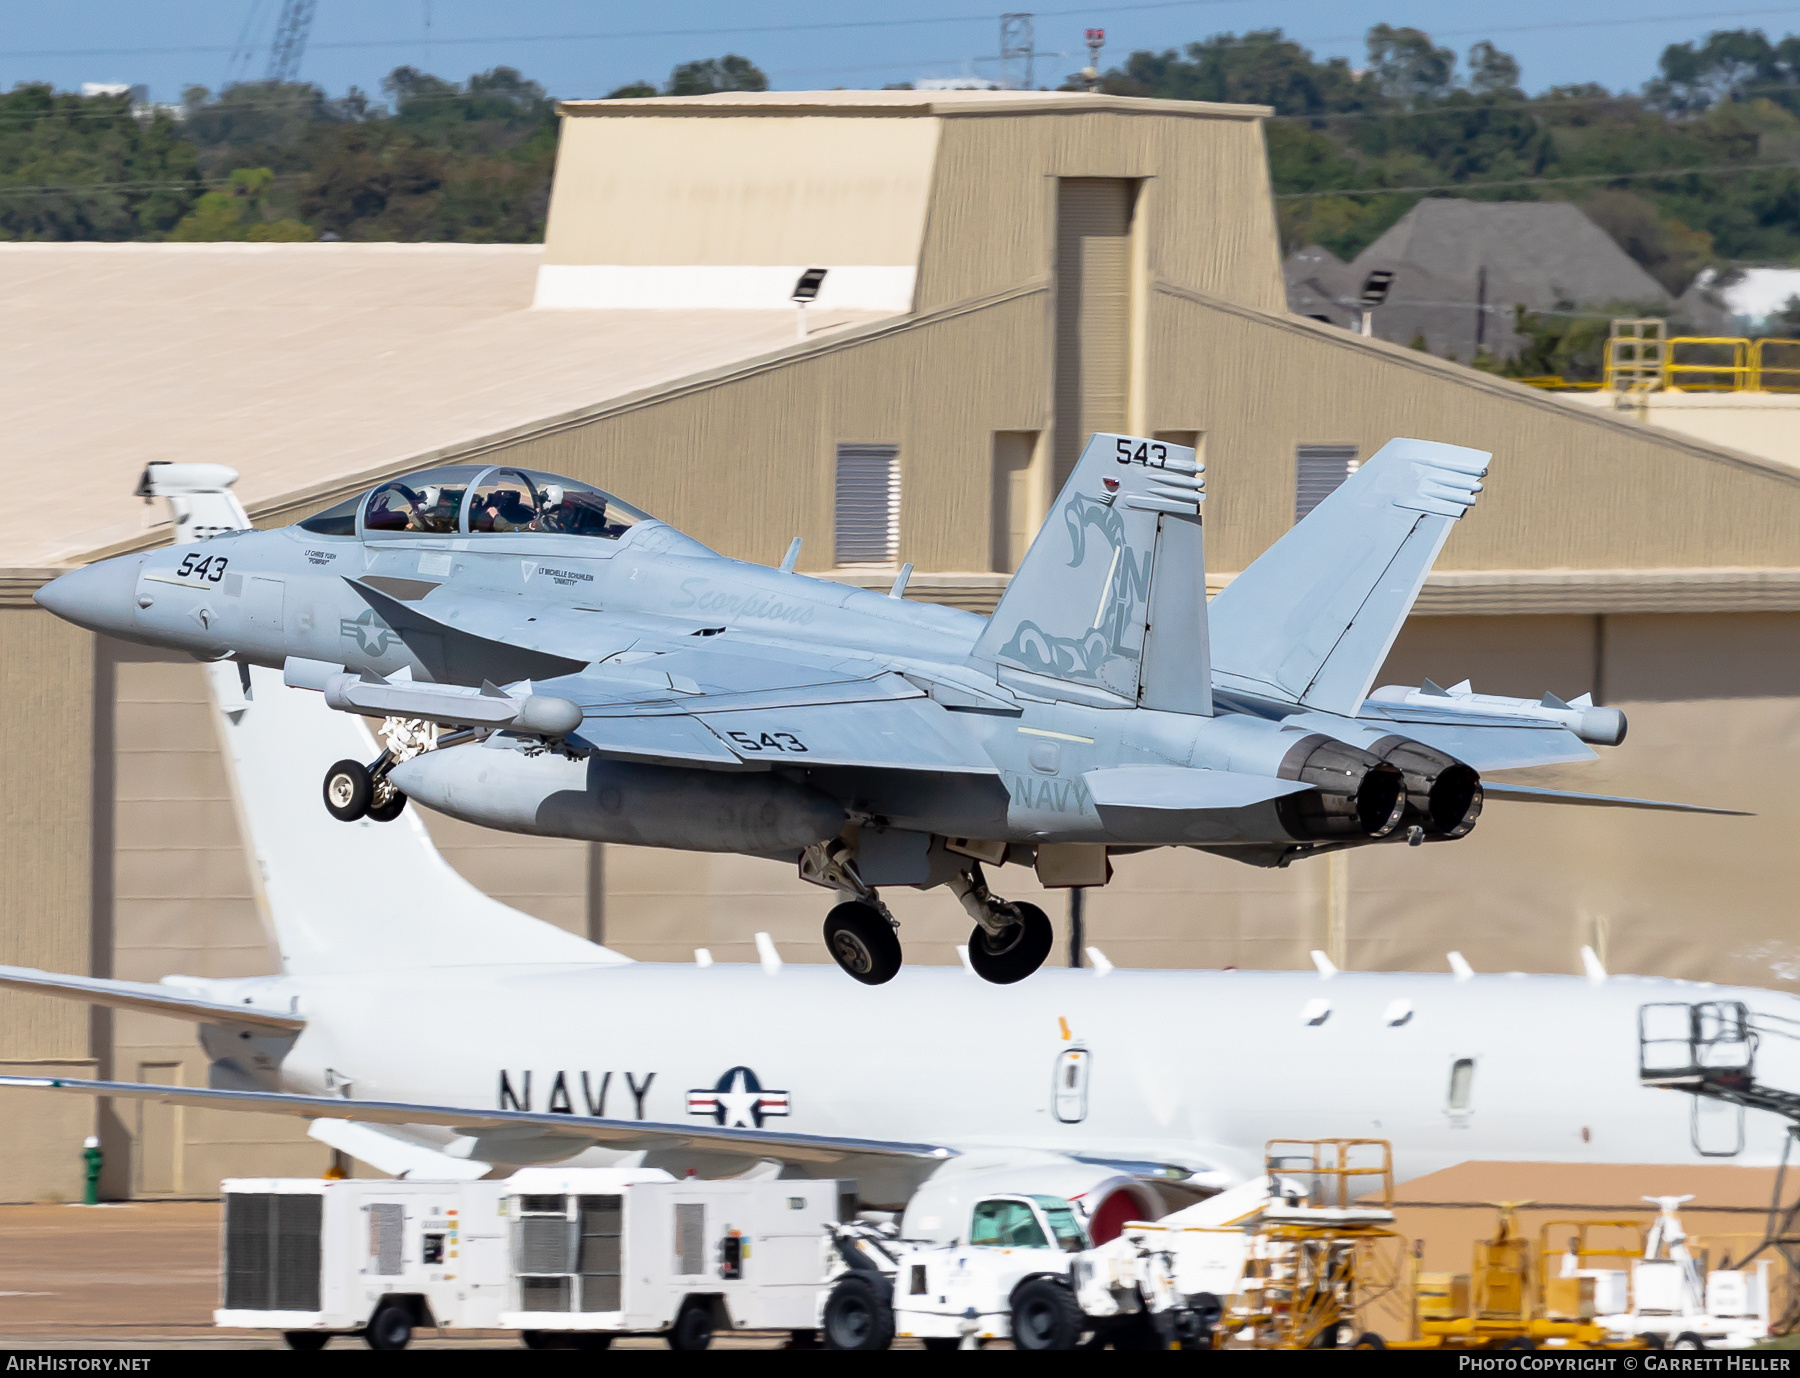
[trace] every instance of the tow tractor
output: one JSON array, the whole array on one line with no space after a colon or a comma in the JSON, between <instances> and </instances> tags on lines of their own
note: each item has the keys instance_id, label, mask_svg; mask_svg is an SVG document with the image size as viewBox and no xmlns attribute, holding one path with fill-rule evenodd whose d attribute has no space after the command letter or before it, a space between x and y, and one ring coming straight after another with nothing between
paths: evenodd
<instances>
[{"instance_id":1,"label":"tow tractor","mask_svg":"<svg viewBox=\"0 0 1800 1378\"><path fill-rule=\"evenodd\" d=\"M831 1234L838 1256L838 1275L821 1300L820 1329L828 1349L885 1350L897 1336L921 1338L926 1349L976 1348L990 1339L1011 1339L1021 1349L1070 1349L1091 1327L1076 1303L1069 1279L1072 1257L1088 1249L1089 1239L1072 1203L1052 1195L1001 1192L985 1195L970 1211L966 1242L945 1244L905 1242L903 1225L840 1224Z\"/></svg>"}]
</instances>

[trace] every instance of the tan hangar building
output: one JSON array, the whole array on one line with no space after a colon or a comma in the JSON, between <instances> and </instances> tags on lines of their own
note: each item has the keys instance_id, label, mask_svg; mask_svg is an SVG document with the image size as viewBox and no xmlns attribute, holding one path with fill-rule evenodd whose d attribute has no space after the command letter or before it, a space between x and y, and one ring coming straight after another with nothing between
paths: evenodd
<instances>
[{"instance_id":1,"label":"tan hangar building","mask_svg":"<svg viewBox=\"0 0 1800 1378\"><path fill-rule=\"evenodd\" d=\"M1787 901L1798 876L1785 817L1800 719L1800 473L1287 314L1259 109L1062 94L830 92L567 104L546 245L3 245L0 276L14 320L0 381L19 476L0 604L8 728L0 962L139 979L271 970L197 666L84 634L35 608L30 592L63 567L168 539L161 513L130 496L150 460L227 462L259 523L280 524L428 462L489 460L558 471L614 490L727 554L774 563L799 534L803 570L884 585L902 561L918 566L908 595L989 608L1087 433L1123 429L1197 443L1208 465L1211 582L1227 582L1361 459L1398 434L1492 449L1488 491L1453 535L1382 681L1462 680L1491 693L1592 692L1631 715L1631 738L1596 764L1543 773L1563 787L1736 805L1758 816L1735 819L1493 804L1469 840L1421 849L1382 848L1266 873L1188 851L1119 858L1113 885L1087 897L1087 940L1120 965L1302 967L1315 947L1351 966L1438 969L1453 947L1479 968L1573 969L1582 942L1620 969L1776 984L1800 978ZM750 960L753 931L770 931L788 960L816 961L826 897L774 863L512 838L432 819L450 860L490 893L643 958ZM327 1152L284 1121L119 1103L98 1109L113 1194L210 1195L223 1174L316 1171ZM206 1070L186 1025L11 994L0 996L3 1067L200 1083ZM0 1197L72 1194L92 1106L12 1094ZM898 895L911 960L952 962L967 921L941 893ZM823 266L825 283L803 316L788 299L800 272ZM1036 887L1007 868L996 888L1023 897Z\"/></svg>"}]
</instances>

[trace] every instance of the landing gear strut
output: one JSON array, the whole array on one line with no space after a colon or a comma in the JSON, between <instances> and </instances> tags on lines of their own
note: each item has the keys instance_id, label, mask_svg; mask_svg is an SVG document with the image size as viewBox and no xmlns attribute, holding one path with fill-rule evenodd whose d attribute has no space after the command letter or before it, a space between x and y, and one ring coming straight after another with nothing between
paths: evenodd
<instances>
[{"instance_id":1,"label":"landing gear strut","mask_svg":"<svg viewBox=\"0 0 1800 1378\"><path fill-rule=\"evenodd\" d=\"M1041 909L1027 902L1009 902L996 897L989 890L979 863L973 861L948 884L975 923L968 945L969 962L979 977L996 984L1011 984L1024 979L1037 970L1047 958L1055 941L1051 922Z\"/></svg>"},{"instance_id":2,"label":"landing gear strut","mask_svg":"<svg viewBox=\"0 0 1800 1378\"><path fill-rule=\"evenodd\" d=\"M404 811L408 797L387 779L394 767L439 745L435 726L419 720L387 718L378 731L386 749L368 766L349 759L337 761L326 773L323 790L326 809L340 821L353 822L365 817L377 822L393 821Z\"/></svg>"},{"instance_id":3,"label":"landing gear strut","mask_svg":"<svg viewBox=\"0 0 1800 1378\"><path fill-rule=\"evenodd\" d=\"M874 888L866 884L857 871L853 855L844 843L836 839L808 847L800 859L800 878L836 890L849 897L830 911L824 925L824 939L833 959L848 975L865 984L880 985L894 978L904 961L896 932L897 922Z\"/></svg>"}]
</instances>

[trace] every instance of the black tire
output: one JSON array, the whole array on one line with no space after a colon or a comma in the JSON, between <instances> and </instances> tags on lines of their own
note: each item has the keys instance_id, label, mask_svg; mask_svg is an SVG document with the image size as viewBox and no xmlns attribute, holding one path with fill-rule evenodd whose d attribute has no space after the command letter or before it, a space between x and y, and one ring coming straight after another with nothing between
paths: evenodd
<instances>
[{"instance_id":1,"label":"black tire","mask_svg":"<svg viewBox=\"0 0 1800 1378\"><path fill-rule=\"evenodd\" d=\"M373 783L367 768L358 761L346 759L334 763L324 775L323 795L326 808L338 821L351 822L358 821L367 813L373 798Z\"/></svg>"},{"instance_id":2,"label":"black tire","mask_svg":"<svg viewBox=\"0 0 1800 1378\"><path fill-rule=\"evenodd\" d=\"M370 820L378 822L388 822L397 819L404 810L409 798L397 789L392 789L386 803L372 804L366 809L366 815Z\"/></svg>"},{"instance_id":3,"label":"black tire","mask_svg":"<svg viewBox=\"0 0 1800 1378\"><path fill-rule=\"evenodd\" d=\"M317 1331L290 1331L284 1333L283 1338L289 1349L301 1352L316 1352L325 1348L331 1337L330 1333Z\"/></svg>"},{"instance_id":4,"label":"black tire","mask_svg":"<svg viewBox=\"0 0 1800 1378\"><path fill-rule=\"evenodd\" d=\"M1535 1340L1527 1336L1519 1336L1498 1344L1497 1348L1504 1350L1535 1350L1537 1346Z\"/></svg>"},{"instance_id":5,"label":"black tire","mask_svg":"<svg viewBox=\"0 0 1800 1378\"><path fill-rule=\"evenodd\" d=\"M1032 1278L1023 1283L1013 1294L1012 1318L1013 1344L1017 1350L1072 1350L1080 1338L1084 1317L1073 1295L1066 1285L1048 1278Z\"/></svg>"},{"instance_id":6,"label":"black tire","mask_svg":"<svg viewBox=\"0 0 1800 1378\"><path fill-rule=\"evenodd\" d=\"M1667 1347L1673 1350L1683 1350L1698 1351L1707 1349L1705 1340L1694 1332L1680 1332Z\"/></svg>"},{"instance_id":7,"label":"black tire","mask_svg":"<svg viewBox=\"0 0 1800 1378\"><path fill-rule=\"evenodd\" d=\"M853 901L834 906L825 920L823 932L828 950L841 969L858 981L870 985L884 984L895 976L902 965L902 949L892 925L878 910L864 903Z\"/></svg>"},{"instance_id":8,"label":"black tire","mask_svg":"<svg viewBox=\"0 0 1800 1378\"><path fill-rule=\"evenodd\" d=\"M413 1315L406 1307L390 1303L379 1308L365 1327L364 1338L369 1348L379 1351L398 1351L407 1348L413 1336Z\"/></svg>"},{"instance_id":9,"label":"black tire","mask_svg":"<svg viewBox=\"0 0 1800 1378\"><path fill-rule=\"evenodd\" d=\"M707 1349L712 1342L714 1331L713 1308L709 1302L691 1298L682 1307L665 1338L670 1348L679 1351L698 1351Z\"/></svg>"},{"instance_id":10,"label":"black tire","mask_svg":"<svg viewBox=\"0 0 1800 1378\"><path fill-rule=\"evenodd\" d=\"M526 1330L521 1332L520 1339L525 1348L536 1350L542 1350L554 1348L554 1337L551 1333L534 1330Z\"/></svg>"},{"instance_id":11,"label":"black tire","mask_svg":"<svg viewBox=\"0 0 1800 1378\"><path fill-rule=\"evenodd\" d=\"M1044 911L1032 904L1020 902L1014 905L1020 920L994 937L977 925L969 940L969 963L983 979L996 984L1012 984L1024 979L1038 970L1048 956L1054 944L1054 930Z\"/></svg>"},{"instance_id":12,"label":"black tire","mask_svg":"<svg viewBox=\"0 0 1800 1378\"><path fill-rule=\"evenodd\" d=\"M1379 1334L1372 1332L1365 1332L1357 1338L1352 1347L1356 1349L1364 1349L1385 1350L1387 1346L1384 1338Z\"/></svg>"},{"instance_id":13,"label":"black tire","mask_svg":"<svg viewBox=\"0 0 1800 1378\"><path fill-rule=\"evenodd\" d=\"M895 1329L891 1301L884 1291L857 1275L840 1279L828 1296L823 1315L823 1337L826 1349L841 1351L878 1351L888 1349L892 1343Z\"/></svg>"},{"instance_id":14,"label":"black tire","mask_svg":"<svg viewBox=\"0 0 1800 1378\"><path fill-rule=\"evenodd\" d=\"M1646 1332L1637 1336L1649 1349L1662 1350L1667 1346L1663 1335L1653 1332Z\"/></svg>"}]
</instances>

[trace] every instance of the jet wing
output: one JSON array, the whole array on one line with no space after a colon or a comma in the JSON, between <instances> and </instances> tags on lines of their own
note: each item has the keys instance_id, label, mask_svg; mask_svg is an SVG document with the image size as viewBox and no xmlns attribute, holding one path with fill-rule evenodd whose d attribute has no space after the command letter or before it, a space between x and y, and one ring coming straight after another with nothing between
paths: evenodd
<instances>
[{"instance_id":1,"label":"jet wing","mask_svg":"<svg viewBox=\"0 0 1800 1378\"><path fill-rule=\"evenodd\" d=\"M98 1005L142 1011L195 1022L226 1023L281 1032L297 1032L307 1025L304 1016L245 1004L232 1004L195 997L165 985L66 975L22 967L0 966L0 988L36 992L61 998L80 999Z\"/></svg>"},{"instance_id":2,"label":"jet wing","mask_svg":"<svg viewBox=\"0 0 1800 1378\"><path fill-rule=\"evenodd\" d=\"M881 1158L898 1161L940 1161L957 1155L954 1149L937 1145L747 1129L608 1119L544 1112L486 1110L396 1102L354 1100L275 1092L258 1092L77 1079L0 1076L0 1088L43 1089L106 1097L152 1100L169 1104L383 1124L419 1124L444 1126L471 1137L509 1131L569 1139L571 1155L587 1144L625 1151L683 1149L781 1157L793 1161L827 1164L851 1158Z\"/></svg>"}]
</instances>

